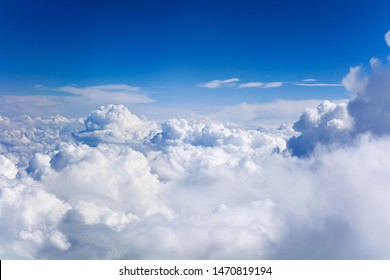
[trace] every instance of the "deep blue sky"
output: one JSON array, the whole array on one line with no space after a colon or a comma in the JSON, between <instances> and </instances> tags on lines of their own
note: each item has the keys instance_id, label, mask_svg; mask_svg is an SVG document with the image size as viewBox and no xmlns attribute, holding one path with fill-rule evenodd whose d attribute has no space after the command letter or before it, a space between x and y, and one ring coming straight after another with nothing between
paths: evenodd
<instances>
[{"instance_id":1,"label":"deep blue sky","mask_svg":"<svg viewBox=\"0 0 390 280\"><path fill-rule=\"evenodd\" d=\"M310 1L202 1L163 1L141 0L82 1L0 0L0 95L54 94L35 90L34 85L39 84L53 88L75 84L80 87L110 84L125 84L139 86L159 104L177 106L201 106L205 102L226 105L244 102L262 102L275 99L342 98L347 96L343 87L300 87L288 84L281 87L268 89L250 88L245 89L229 88L207 89L196 85L218 79L240 78L240 83L253 82L296 82L308 78L315 78L320 83L339 83L350 67L367 62L373 55L385 59L389 51L382 37L390 27L390 1L334 1L330 0Z\"/></svg>"}]
</instances>

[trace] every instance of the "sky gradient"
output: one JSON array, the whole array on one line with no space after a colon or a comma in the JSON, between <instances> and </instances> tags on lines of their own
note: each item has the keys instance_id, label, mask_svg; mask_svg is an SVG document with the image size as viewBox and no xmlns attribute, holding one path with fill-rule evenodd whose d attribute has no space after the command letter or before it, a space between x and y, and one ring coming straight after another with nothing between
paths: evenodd
<instances>
[{"instance_id":1,"label":"sky gradient","mask_svg":"<svg viewBox=\"0 0 390 280\"><path fill-rule=\"evenodd\" d=\"M261 1L139 1L46 1L6 0L0 2L0 95L71 95L75 93L56 90L68 86L82 88L106 85L126 85L138 87L146 97L153 101L153 106L184 108L195 111L199 110L210 111L242 103L261 103L281 99L339 99L349 97L345 89L338 86L350 67L369 61L373 53L380 58L386 58L388 49L383 40L383 34L388 30L389 1L328 1ZM201 86L213 81L224 81L236 78L236 84L227 83L211 88ZM302 85L306 79L310 79L311 87Z\"/></svg>"}]
</instances>

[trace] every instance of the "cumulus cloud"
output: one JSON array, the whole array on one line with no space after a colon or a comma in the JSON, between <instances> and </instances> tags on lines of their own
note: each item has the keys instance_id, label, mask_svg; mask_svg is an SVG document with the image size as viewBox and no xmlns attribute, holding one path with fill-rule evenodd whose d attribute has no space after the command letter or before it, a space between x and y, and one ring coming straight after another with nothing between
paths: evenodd
<instances>
[{"instance_id":1,"label":"cumulus cloud","mask_svg":"<svg viewBox=\"0 0 390 280\"><path fill-rule=\"evenodd\" d=\"M212 89L224 87L232 87L236 86L236 82L240 82L238 78L229 78L231 79L221 80L215 80L208 82L199 84L198 87L202 87Z\"/></svg>"},{"instance_id":2,"label":"cumulus cloud","mask_svg":"<svg viewBox=\"0 0 390 280\"><path fill-rule=\"evenodd\" d=\"M314 109L306 109L298 121L294 124L293 129L296 131L302 133L298 136L293 136L288 142L287 146L292 151L292 155L302 156L310 154L317 145L328 145L334 143L343 144L350 140L349 135L353 125L352 120L349 115L347 109L347 104L345 103L337 104L326 101Z\"/></svg>"},{"instance_id":3,"label":"cumulus cloud","mask_svg":"<svg viewBox=\"0 0 390 280\"><path fill-rule=\"evenodd\" d=\"M370 76L364 75L361 67L357 68L351 68L350 73L346 76L345 81L347 89L354 93L355 97L349 102L348 107L349 112L353 118L355 123L354 129L355 133L361 133L370 132L376 135L387 135L390 131L390 113L389 109L390 103L390 68L384 65L376 64L372 67Z\"/></svg>"},{"instance_id":4,"label":"cumulus cloud","mask_svg":"<svg viewBox=\"0 0 390 280\"><path fill-rule=\"evenodd\" d=\"M381 64L380 60L373 57L370 61L370 68L369 75L362 66L351 67L349 73L344 77L342 82L345 88L353 94L352 99L346 104L342 104L338 105L329 103L324 103L315 109L307 109L302 115L299 121L294 124L294 129L302 134L295 136L290 139L287 144L293 155L301 156L311 154L315 147L319 145L341 145L353 141L361 135L367 133L377 136L384 136L389 134L390 130L390 69L388 65Z\"/></svg>"},{"instance_id":5,"label":"cumulus cloud","mask_svg":"<svg viewBox=\"0 0 390 280\"><path fill-rule=\"evenodd\" d=\"M248 128L230 128L222 123L210 121L206 123L184 119L170 119L160 124L134 115L123 106L109 105L92 112L83 123L78 119L68 119L59 116L47 119L21 118L1 118L7 133L2 140L0 174L0 225L4 229L0 234L0 254L2 258L86 259L91 258L114 259L173 259L344 258L387 258L390 247L387 198L390 190L386 188L389 164L387 155L390 139L363 137L346 147L318 151L307 158L292 157L283 152L290 132L281 130L280 134ZM307 110L295 126L306 138L310 136L325 146L326 130L341 138L350 132L350 119L346 113L347 105L325 102L316 109ZM95 145L85 145L71 134L97 133ZM15 133L25 128L33 131L35 126L38 130L34 134ZM361 158L370 163L361 169ZM46 143L37 147L37 142Z\"/></svg>"},{"instance_id":6,"label":"cumulus cloud","mask_svg":"<svg viewBox=\"0 0 390 280\"><path fill-rule=\"evenodd\" d=\"M103 106L99 109L91 113L84 121L85 130L74 134L75 138L84 142L90 145L95 145L101 141L119 143L141 141L153 131L157 129L157 124L153 121L149 121L144 117L140 118L128 111L126 107L122 105L110 105L106 106Z\"/></svg>"},{"instance_id":7,"label":"cumulus cloud","mask_svg":"<svg viewBox=\"0 0 390 280\"><path fill-rule=\"evenodd\" d=\"M187 119L171 119L159 122L135 115L122 105L109 105L101 107L85 118L69 119L59 115L48 118L20 117L0 117L0 239L0 258L5 259L27 258L36 259L291 259L388 259L390 255L390 224L388 220L390 188L388 182L390 164L389 109L389 69L373 59L370 74L364 74L361 68L352 68L343 83L354 95L350 101L338 103L325 101L315 108L305 110L291 130L284 126L276 130L267 130L248 127L235 127L225 122L210 119L206 122ZM258 107L245 104L233 110L250 109L255 112Z\"/></svg>"}]
</instances>

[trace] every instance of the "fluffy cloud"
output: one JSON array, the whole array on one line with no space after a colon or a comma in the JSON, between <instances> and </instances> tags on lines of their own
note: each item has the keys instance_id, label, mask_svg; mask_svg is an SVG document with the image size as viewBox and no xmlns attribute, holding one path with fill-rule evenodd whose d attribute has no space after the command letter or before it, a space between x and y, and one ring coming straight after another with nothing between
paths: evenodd
<instances>
[{"instance_id":1,"label":"fluffy cloud","mask_svg":"<svg viewBox=\"0 0 390 280\"><path fill-rule=\"evenodd\" d=\"M287 146L291 150L293 155L302 156L310 154L317 145L328 145L333 143L344 144L349 141L350 137L349 135L353 124L347 110L347 103L336 104L326 101L314 109L306 109L299 119L293 126L294 130L301 133L300 136L293 136L288 142Z\"/></svg>"},{"instance_id":2,"label":"fluffy cloud","mask_svg":"<svg viewBox=\"0 0 390 280\"><path fill-rule=\"evenodd\" d=\"M0 236L0 257L4 259L17 258L50 259L253 259L265 258L286 259L386 259L390 258L389 187L390 150L389 123L389 69L373 59L371 75L364 74L361 68L352 68L342 83L355 94L349 102L336 103L325 101L315 108L305 110L291 131L286 125L277 130L234 126L228 123L209 120L203 122L186 119L170 119L159 123L133 114L123 105L107 105L94 111L84 119L70 119L60 116L48 118L16 117L0 117ZM232 111L249 108L256 113L257 106L242 105Z\"/></svg>"},{"instance_id":3,"label":"fluffy cloud","mask_svg":"<svg viewBox=\"0 0 390 280\"><path fill-rule=\"evenodd\" d=\"M332 104L328 102L322 104L316 109L307 109L302 115L299 121L294 124L293 128L302 134L293 137L289 140L287 145L292 154L299 156L310 155L315 148L320 145L328 146L326 147L343 145L354 141L364 134L371 134L375 136L387 136L390 132L390 66L381 64L378 58L372 58L370 61L370 74L367 74L362 66L351 67L349 72L343 79L343 84L346 89L353 93L353 98L346 104Z\"/></svg>"},{"instance_id":4,"label":"fluffy cloud","mask_svg":"<svg viewBox=\"0 0 390 280\"><path fill-rule=\"evenodd\" d=\"M346 81L349 90L353 92L356 96L348 103L348 111L353 118L355 123L354 129L355 133L362 133L369 132L378 135L387 135L390 131L390 113L389 109L390 103L390 68L386 66L378 64L376 64L372 67L370 76L358 74L362 72L361 68L352 68L350 73L346 76Z\"/></svg>"},{"instance_id":5,"label":"fluffy cloud","mask_svg":"<svg viewBox=\"0 0 390 280\"><path fill-rule=\"evenodd\" d=\"M390 47L390 29L385 35L385 40L388 46Z\"/></svg>"},{"instance_id":6,"label":"fluffy cloud","mask_svg":"<svg viewBox=\"0 0 390 280\"><path fill-rule=\"evenodd\" d=\"M107 106L103 106L99 109L91 113L84 121L85 130L74 134L74 138L90 145L95 145L99 142L121 143L141 141L150 134L157 128L157 124L153 121L149 121L144 117L140 118L128 111L126 107L122 105L109 105Z\"/></svg>"},{"instance_id":7,"label":"fluffy cloud","mask_svg":"<svg viewBox=\"0 0 390 280\"><path fill-rule=\"evenodd\" d=\"M362 137L346 146L317 152L306 158L291 157L283 151L292 132L288 130L273 131L231 127L219 122L202 122L184 119L171 119L159 124L131 114L125 106L109 105L92 112L83 122L58 116L51 118L1 118L4 132L2 140L0 174L0 224L4 230L0 234L0 253L2 258L65 258L74 259L93 258L114 259L121 258L154 259L181 258L185 259L292 258L386 258L390 243L387 238L390 227L387 221L389 191L386 186L389 163L386 156L390 140ZM352 124L345 105L325 102L315 109L307 110L295 126L302 134L295 138L327 145L337 137L342 138L350 134ZM84 139L85 133L96 140L93 145ZM369 164L361 169L361 157Z\"/></svg>"}]
</instances>

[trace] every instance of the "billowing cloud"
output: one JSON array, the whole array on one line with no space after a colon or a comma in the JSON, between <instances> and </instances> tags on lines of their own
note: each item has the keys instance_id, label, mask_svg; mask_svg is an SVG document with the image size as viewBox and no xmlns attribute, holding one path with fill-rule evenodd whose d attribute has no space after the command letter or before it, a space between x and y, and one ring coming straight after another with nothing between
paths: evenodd
<instances>
[{"instance_id":1,"label":"billowing cloud","mask_svg":"<svg viewBox=\"0 0 390 280\"><path fill-rule=\"evenodd\" d=\"M353 124L347 110L347 103L336 104L326 101L314 109L306 109L298 121L294 124L293 129L296 131L301 133L300 136L293 136L288 142L287 146L291 150L293 155L302 156L310 154L317 145L327 145L335 143L339 144L343 144L349 141L349 135L352 129Z\"/></svg>"},{"instance_id":2,"label":"billowing cloud","mask_svg":"<svg viewBox=\"0 0 390 280\"><path fill-rule=\"evenodd\" d=\"M221 80L215 80L208 82L199 84L198 87L202 87L212 89L224 87L232 87L236 86L236 83L239 82L239 78L229 78L231 79Z\"/></svg>"},{"instance_id":3,"label":"billowing cloud","mask_svg":"<svg viewBox=\"0 0 390 280\"><path fill-rule=\"evenodd\" d=\"M357 68L351 68L350 73L346 76L345 81L347 88L348 89L356 95L348 104L348 111L353 118L355 123L354 130L355 133L362 133L369 132L378 135L387 135L390 131L390 67L376 63L372 67L370 76L364 75L362 72L361 67Z\"/></svg>"},{"instance_id":4,"label":"billowing cloud","mask_svg":"<svg viewBox=\"0 0 390 280\"><path fill-rule=\"evenodd\" d=\"M362 66L351 67L349 72L343 79L343 84L346 89L353 93L353 98L346 104L338 104L324 103L315 109L308 109L294 125L294 129L302 134L295 136L289 140L287 145L293 155L301 156L310 154L318 145L336 146L355 141L363 134L370 134L376 136L384 136L390 134L390 67L387 65L382 65L379 59L373 57L370 61L371 72L367 73Z\"/></svg>"},{"instance_id":5,"label":"billowing cloud","mask_svg":"<svg viewBox=\"0 0 390 280\"><path fill-rule=\"evenodd\" d=\"M107 105L96 110L84 119L69 119L59 116L48 118L1 118L2 131L0 153L0 225L4 229L0 234L0 254L2 258L82 259L87 258L118 259L179 259L338 258L387 258L390 249L387 199L390 189L386 188L390 162L387 158L390 139L383 138L358 137L359 141L316 151L306 158L297 158L285 152L287 140L292 132L286 129L276 131L245 128L230 128L223 123L210 120L206 123L187 119L172 119L159 123L135 115L122 105ZM324 103L315 109L306 110L294 127L303 135L301 142L310 141L325 146L349 137L353 124L347 112L347 104ZM361 157L371 164L361 168ZM87 142L86 137L94 137L94 142Z\"/></svg>"},{"instance_id":6,"label":"billowing cloud","mask_svg":"<svg viewBox=\"0 0 390 280\"><path fill-rule=\"evenodd\" d=\"M373 60L371 74L364 74L360 68L352 68L343 83L355 94L351 101L338 103L325 101L315 108L305 110L291 130L284 126L277 130L235 127L228 123L209 119L205 122L180 118L159 122L135 115L122 105L106 105L95 110L86 117L71 119L58 115L51 117L0 117L0 247L0 259L32 258L36 259L293 259L390 259L389 186L390 152L389 95L389 68ZM245 104L231 110L258 109Z\"/></svg>"}]
</instances>

